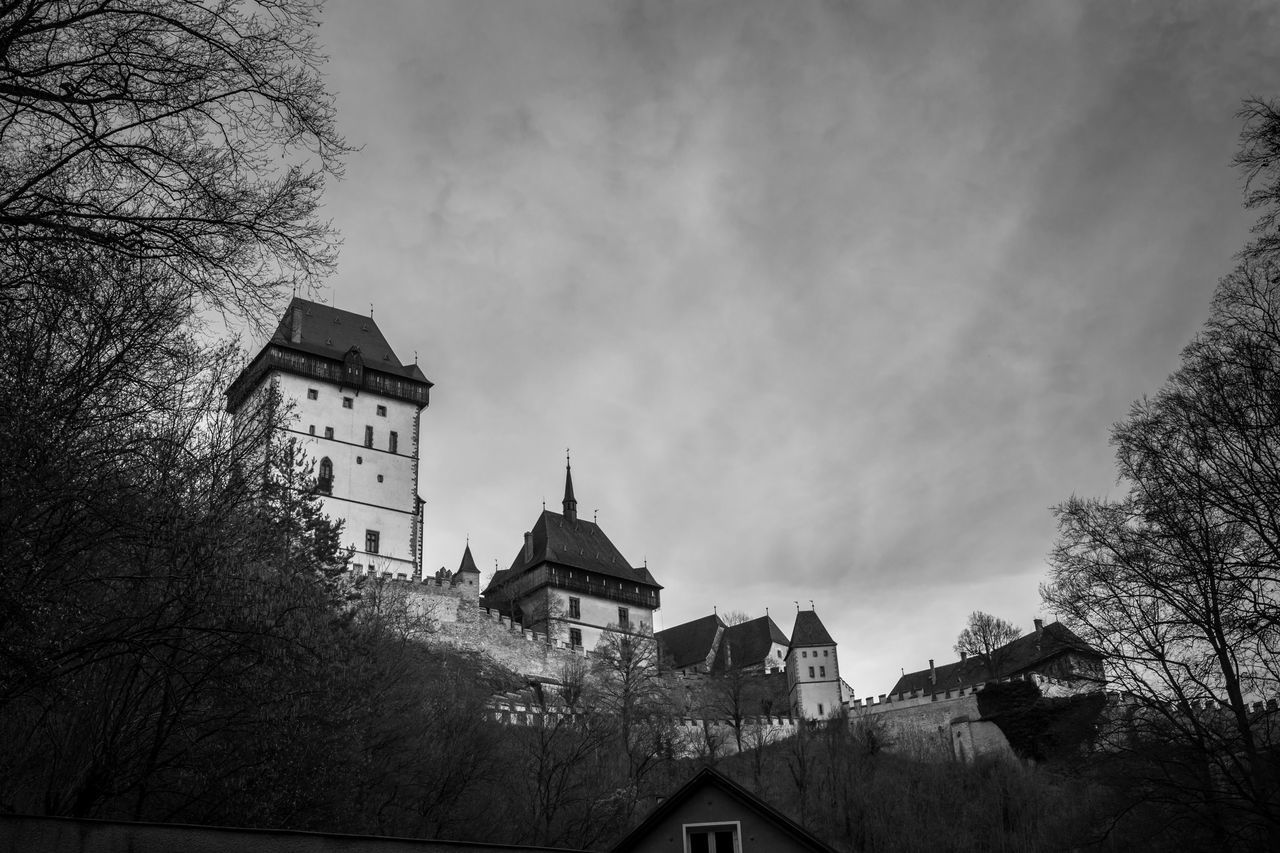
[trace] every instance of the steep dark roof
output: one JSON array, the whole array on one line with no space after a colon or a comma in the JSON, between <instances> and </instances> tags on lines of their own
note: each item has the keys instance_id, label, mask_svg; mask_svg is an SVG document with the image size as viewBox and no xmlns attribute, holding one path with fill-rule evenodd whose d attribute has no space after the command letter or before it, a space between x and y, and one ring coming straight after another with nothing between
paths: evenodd
<instances>
[{"instance_id":1,"label":"steep dark roof","mask_svg":"<svg viewBox=\"0 0 1280 853\"><path fill-rule=\"evenodd\" d=\"M727 627L722 637L713 667L714 671L722 671L728 667L730 648L732 652L732 662L735 667L748 667L762 664L768 660L772 646L776 643L787 648L789 640L768 615Z\"/></svg>"},{"instance_id":2,"label":"steep dark roof","mask_svg":"<svg viewBox=\"0 0 1280 853\"><path fill-rule=\"evenodd\" d=\"M985 682L994 678L1002 678L1020 674L1029 670L1049 659L1072 650L1102 659L1099 653L1058 621L1043 626L1040 632L1033 631L1003 646L995 653L997 672L992 673L980 658L974 657L935 667L935 680L930 680L930 670L926 669L904 674L889 692L893 695L916 691L923 694L964 687Z\"/></svg>"},{"instance_id":3,"label":"steep dark roof","mask_svg":"<svg viewBox=\"0 0 1280 853\"><path fill-rule=\"evenodd\" d=\"M725 627L724 622L717 615L713 614L655 633L655 637L658 644L660 659L666 665L676 669L681 669L697 665L705 664L714 647L717 632Z\"/></svg>"},{"instance_id":4,"label":"steep dark roof","mask_svg":"<svg viewBox=\"0 0 1280 853\"><path fill-rule=\"evenodd\" d=\"M459 567L458 572L472 572L476 574L481 573L475 563L469 548L469 542L466 547Z\"/></svg>"},{"instance_id":5,"label":"steep dark roof","mask_svg":"<svg viewBox=\"0 0 1280 853\"><path fill-rule=\"evenodd\" d=\"M647 568L631 566L596 523L577 518L571 521L560 514L544 510L532 528L533 550L532 557L526 560L523 546L507 570L496 572L485 591L486 595L509 579L545 563L585 570L608 577L662 589Z\"/></svg>"},{"instance_id":6,"label":"steep dark roof","mask_svg":"<svg viewBox=\"0 0 1280 853\"><path fill-rule=\"evenodd\" d=\"M664 800L638 825L611 849L610 853L622 853L643 848L650 835L659 828L668 817L685 803L709 787L717 788L729 797L767 821L801 848L817 853L836 853L832 848L762 799L710 767L704 767L695 776Z\"/></svg>"},{"instance_id":7,"label":"steep dark roof","mask_svg":"<svg viewBox=\"0 0 1280 853\"><path fill-rule=\"evenodd\" d=\"M789 648L795 648L836 644L814 610L806 611L797 611L796 619L794 624Z\"/></svg>"},{"instance_id":8,"label":"steep dark roof","mask_svg":"<svg viewBox=\"0 0 1280 853\"><path fill-rule=\"evenodd\" d=\"M574 495L570 466L566 464L566 478L565 491L562 504L566 511L572 510L576 510L576 499Z\"/></svg>"},{"instance_id":9,"label":"steep dark roof","mask_svg":"<svg viewBox=\"0 0 1280 853\"><path fill-rule=\"evenodd\" d=\"M428 381L417 364L404 365L396 355L372 318L294 296L270 340L270 344L341 361L352 347L358 348L367 368L398 375L424 382Z\"/></svg>"}]
</instances>

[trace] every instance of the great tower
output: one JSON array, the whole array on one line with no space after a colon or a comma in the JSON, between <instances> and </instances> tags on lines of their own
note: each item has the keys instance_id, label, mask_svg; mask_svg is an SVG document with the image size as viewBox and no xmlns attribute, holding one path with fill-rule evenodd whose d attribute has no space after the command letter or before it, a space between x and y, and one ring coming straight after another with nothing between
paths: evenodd
<instances>
[{"instance_id":1,"label":"great tower","mask_svg":"<svg viewBox=\"0 0 1280 853\"><path fill-rule=\"evenodd\" d=\"M420 418L432 386L416 364L404 364L395 354L372 318L294 297L273 335L227 390L227 409L239 418L251 415L264 400L278 401L288 407L270 439L295 437L315 464L315 489L321 494L326 514L344 521L344 544L353 548L352 567L356 571L420 578L422 565L422 509L417 490Z\"/></svg>"}]
</instances>

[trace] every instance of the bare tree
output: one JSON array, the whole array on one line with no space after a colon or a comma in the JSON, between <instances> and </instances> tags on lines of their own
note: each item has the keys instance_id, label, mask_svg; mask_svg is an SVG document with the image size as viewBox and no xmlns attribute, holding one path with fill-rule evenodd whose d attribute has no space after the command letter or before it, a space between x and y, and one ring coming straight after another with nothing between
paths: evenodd
<instances>
[{"instance_id":1,"label":"bare tree","mask_svg":"<svg viewBox=\"0 0 1280 853\"><path fill-rule=\"evenodd\" d=\"M171 274L186 290L218 308L260 309L297 276L312 284L333 265L335 241L329 227L314 216L326 175L337 175L348 148L335 130L332 97L322 86L317 40L318 5L304 0L269 0L252 5L238 0L193 3L170 0L17 0L0 6L0 147L5 153L0 179L0 294L50 285L42 258L51 254L73 258L91 251L103 260Z\"/></svg>"},{"instance_id":2,"label":"bare tree","mask_svg":"<svg viewBox=\"0 0 1280 853\"><path fill-rule=\"evenodd\" d=\"M1004 620L981 611L975 611L970 614L967 625L958 636L954 649L958 655L970 655L981 660L992 677L998 677L1000 668L1004 662L1001 649L1021 635L1020 629Z\"/></svg>"},{"instance_id":3,"label":"bare tree","mask_svg":"<svg viewBox=\"0 0 1280 853\"><path fill-rule=\"evenodd\" d=\"M1245 179L1245 207L1260 209L1261 213L1253 229L1258 236L1244 250L1244 256L1255 261L1275 258L1280 249L1280 102L1275 99L1250 98L1245 101L1237 115L1243 122L1239 148L1233 162Z\"/></svg>"},{"instance_id":4,"label":"bare tree","mask_svg":"<svg viewBox=\"0 0 1280 853\"><path fill-rule=\"evenodd\" d=\"M1248 261L1220 283L1207 326L1183 352L1182 365L1154 398L1139 401L1111 435L1126 496L1118 500L1072 499L1057 508L1059 535L1043 597L1079 635L1105 655L1108 679L1135 704L1109 731L1112 747L1130 756L1136 791L1147 801L1178 805L1169 824L1189 831L1212 828L1211 844L1244 848L1280 834L1280 795L1272 751L1277 730L1277 713L1252 708L1253 700L1275 696L1280 683L1280 383L1280 269Z\"/></svg>"}]
</instances>

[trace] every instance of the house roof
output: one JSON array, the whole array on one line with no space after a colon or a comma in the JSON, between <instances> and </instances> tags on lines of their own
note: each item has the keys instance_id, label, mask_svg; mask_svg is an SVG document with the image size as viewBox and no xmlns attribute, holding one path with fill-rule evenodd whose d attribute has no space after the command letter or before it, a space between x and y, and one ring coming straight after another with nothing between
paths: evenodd
<instances>
[{"instance_id":1,"label":"house roof","mask_svg":"<svg viewBox=\"0 0 1280 853\"><path fill-rule=\"evenodd\" d=\"M836 644L814 610L806 611L797 611L789 648L795 648L828 645Z\"/></svg>"},{"instance_id":2,"label":"house roof","mask_svg":"<svg viewBox=\"0 0 1280 853\"><path fill-rule=\"evenodd\" d=\"M1020 674L1049 659L1069 651L1074 651L1102 658L1099 653L1059 622L1052 622L997 649L997 671L992 673L979 657L970 657L934 668L935 680L930 680L930 670L926 669L904 674L889 692L893 695L912 692L929 693L953 689Z\"/></svg>"},{"instance_id":3,"label":"house roof","mask_svg":"<svg viewBox=\"0 0 1280 853\"><path fill-rule=\"evenodd\" d=\"M781 833L796 843L797 847L819 853L836 853L833 849L797 823L750 791L710 767L704 767L695 776L664 800L639 824L611 849L611 853L625 853L641 848L652 833L661 827L664 821L686 802L708 788L716 788L769 823Z\"/></svg>"},{"instance_id":4,"label":"house roof","mask_svg":"<svg viewBox=\"0 0 1280 853\"><path fill-rule=\"evenodd\" d=\"M526 560L524 547L516 554L509 569L496 572L485 591L486 595L511 579L544 563L549 563L592 572L613 578L662 589L647 568L631 566L596 523L578 518L571 520L559 514L544 509L532 529L532 557Z\"/></svg>"},{"instance_id":5,"label":"house roof","mask_svg":"<svg viewBox=\"0 0 1280 853\"><path fill-rule=\"evenodd\" d=\"M341 361L353 347L358 348L366 367L386 373L401 376L430 384L416 363L407 365L400 361L372 318L294 296L268 344Z\"/></svg>"},{"instance_id":6,"label":"house roof","mask_svg":"<svg viewBox=\"0 0 1280 853\"><path fill-rule=\"evenodd\" d=\"M789 642L786 636L768 615L727 627L722 637L713 666L713 670L722 671L728 667L730 650L734 667L749 667L763 663L769 658L771 650L776 643L787 647Z\"/></svg>"},{"instance_id":7,"label":"house roof","mask_svg":"<svg viewBox=\"0 0 1280 853\"><path fill-rule=\"evenodd\" d=\"M672 668L680 669L706 663L715 646L716 634L726 626L717 614L713 614L660 631L655 634L659 650L659 659Z\"/></svg>"}]
</instances>

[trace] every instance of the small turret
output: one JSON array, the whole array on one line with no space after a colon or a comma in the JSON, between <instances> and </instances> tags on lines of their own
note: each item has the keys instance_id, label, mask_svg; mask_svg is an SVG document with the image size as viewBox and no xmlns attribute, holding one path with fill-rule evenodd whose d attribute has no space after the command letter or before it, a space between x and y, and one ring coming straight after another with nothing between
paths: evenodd
<instances>
[{"instance_id":1,"label":"small turret","mask_svg":"<svg viewBox=\"0 0 1280 853\"><path fill-rule=\"evenodd\" d=\"M475 600L479 600L479 580L480 572L472 556L468 543L465 549L459 568L453 578L453 583L460 587L464 598Z\"/></svg>"}]
</instances>

